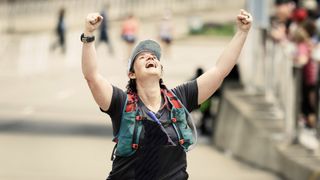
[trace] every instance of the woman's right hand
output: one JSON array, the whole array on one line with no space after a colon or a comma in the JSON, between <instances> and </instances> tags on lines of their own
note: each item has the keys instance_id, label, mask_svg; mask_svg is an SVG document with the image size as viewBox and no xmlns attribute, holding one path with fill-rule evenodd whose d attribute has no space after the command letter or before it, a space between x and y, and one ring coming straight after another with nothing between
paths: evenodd
<instances>
[{"instance_id":1,"label":"woman's right hand","mask_svg":"<svg viewBox=\"0 0 320 180\"><path fill-rule=\"evenodd\" d=\"M87 36L92 36L94 31L99 27L103 19L103 17L98 13L89 13L86 18L85 21L85 29L84 34Z\"/></svg>"}]
</instances>

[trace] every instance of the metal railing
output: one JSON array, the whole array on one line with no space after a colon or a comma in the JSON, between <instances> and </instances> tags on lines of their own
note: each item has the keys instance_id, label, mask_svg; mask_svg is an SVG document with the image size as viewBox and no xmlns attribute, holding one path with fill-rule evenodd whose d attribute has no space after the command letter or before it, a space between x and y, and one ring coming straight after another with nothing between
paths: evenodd
<instances>
[{"instance_id":1,"label":"metal railing","mask_svg":"<svg viewBox=\"0 0 320 180\"><path fill-rule=\"evenodd\" d=\"M295 128L294 114L295 106L295 84L292 72L293 65L292 60L288 55L287 49L280 44L275 43L271 40L266 38L266 31L258 28L252 28L248 38L248 40L244 50L244 53L239 65L240 69L241 78L248 93L255 94L264 94L267 102L272 104L283 113L282 114L278 114L284 121L286 132L289 136L294 134Z\"/></svg>"}]
</instances>

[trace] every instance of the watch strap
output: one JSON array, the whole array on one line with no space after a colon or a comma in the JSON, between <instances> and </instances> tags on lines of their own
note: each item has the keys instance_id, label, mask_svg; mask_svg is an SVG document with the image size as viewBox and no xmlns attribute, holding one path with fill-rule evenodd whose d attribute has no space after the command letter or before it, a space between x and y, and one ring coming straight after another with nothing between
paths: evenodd
<instances>
[{"instance_id":1,"label":"watch strap","mask_svg":"<svg viewBox=\"0 0 320 180\"><path fill-rule=\"evenodd\" d=\"M95 36L85 36L83 32L80 37L81 42L85 43L89 43L94 41L95 40Z\"/></svg>"}]
</instances>

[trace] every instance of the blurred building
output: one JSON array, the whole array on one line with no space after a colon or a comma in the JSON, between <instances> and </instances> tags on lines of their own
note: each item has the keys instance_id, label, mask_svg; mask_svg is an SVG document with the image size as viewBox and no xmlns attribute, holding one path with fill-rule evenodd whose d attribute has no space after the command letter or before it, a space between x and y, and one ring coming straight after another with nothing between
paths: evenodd
<instances>
[{"instance_id":1,"label":"blurred building","mask_svg":"<svg viewBox=\"0 0 320 180\"><path fill-rule=\"evenodd\" d=\"M240 7L244 4L244 0L235 1L229 0L225 0L223 4L218 0L189 0L185 1L177 0L164 0L160 1L152 0L0 0L0 31L31 31L45 29L51 29L55 26L56 13L61 7L65 7L68 14L66 21L70 28L82 25L84 16L90 12L99 12L102 6L107 2L112 7L109 12L110 21L122 19L129 13L133 13L140 18L161 17L164 8L168 8L172 9L173 13L177 13L194 12L206 10L216 10L231 7Z\"/></svg>"}]
</instances>

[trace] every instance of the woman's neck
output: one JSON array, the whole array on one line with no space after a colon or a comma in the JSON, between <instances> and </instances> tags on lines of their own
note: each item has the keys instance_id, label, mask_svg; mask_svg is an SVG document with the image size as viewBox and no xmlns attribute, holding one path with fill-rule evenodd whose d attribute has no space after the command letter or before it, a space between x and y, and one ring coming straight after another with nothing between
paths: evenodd
<instances>
[{"instance_id":1,"label":"woman's neck","mask_svg":"<svg viewBox=\"0 0 320 180\"><path fill-rule=\"evenodd\" d=\"M161 105L161 91L159 83L159 81L152 81L144 82L142 83L137 81L137 87L138 95L141 100L147 108L148 108L154 112L156 112L160 109Z\"/></svg>"}]
</instances>

